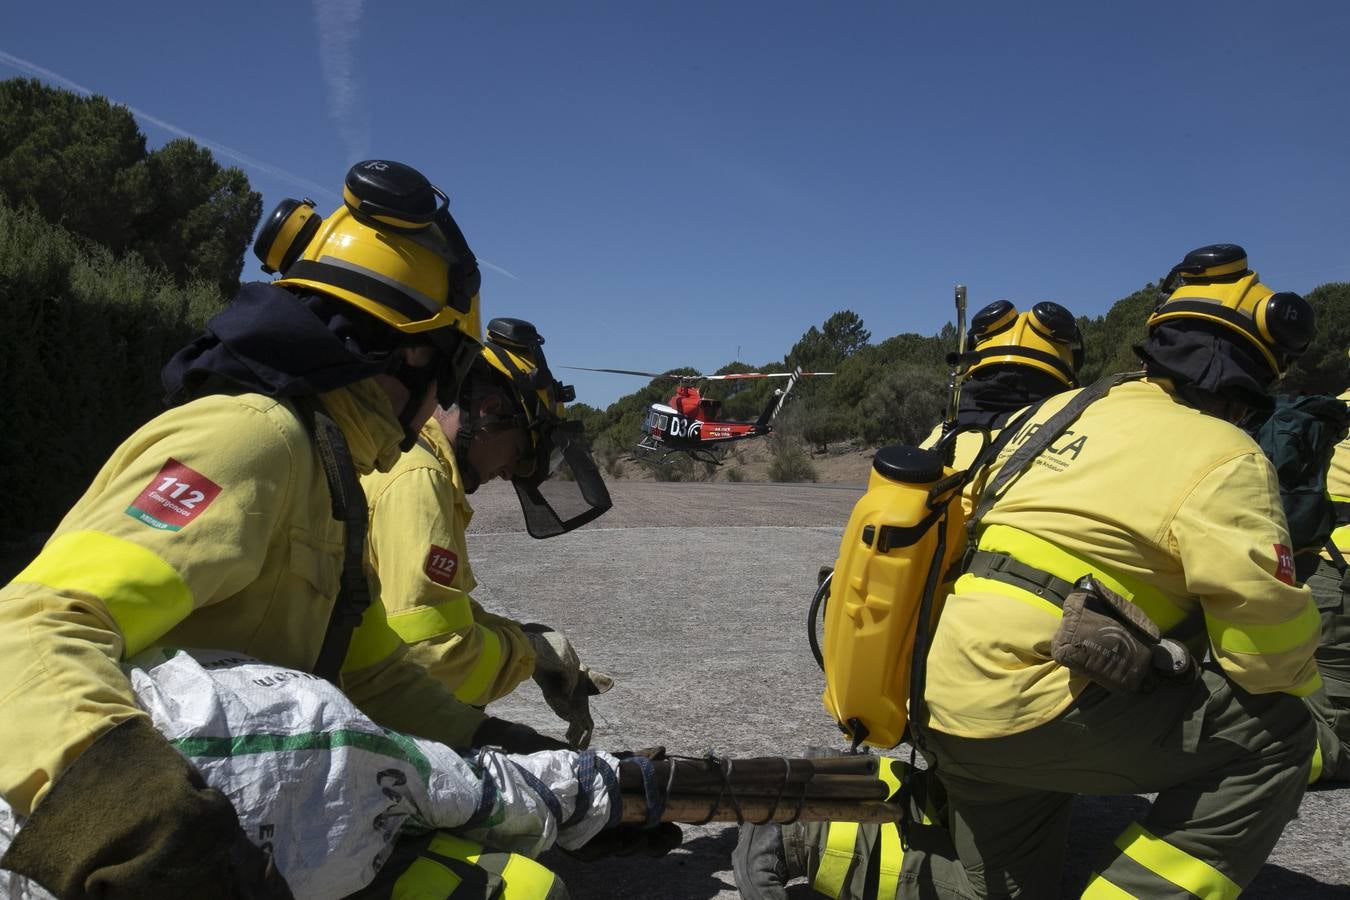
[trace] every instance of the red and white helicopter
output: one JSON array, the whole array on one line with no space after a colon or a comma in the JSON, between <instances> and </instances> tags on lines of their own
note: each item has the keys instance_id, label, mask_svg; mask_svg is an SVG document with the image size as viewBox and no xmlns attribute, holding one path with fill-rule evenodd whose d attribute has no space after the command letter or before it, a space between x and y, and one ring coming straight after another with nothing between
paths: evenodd
<instances>
[{"instance_id":1,"label":"red and white helicopter","mask_svg":"<svg viewBox=\"0 0 1350 900\"><path fill-rule=\"evenodd\" d=\"M834 372L803 372L799 367L792 372L764 373L759 372L716 375L679 375L606 368L564 367L577 370L631 375L655 379L670 378L680 381L668 403L653 403L649 406L634 453L634 457L663 459L675 452L683 452L697 460L714 465L720 464L721 451L731 442L768 435L773 431L771 423L800 378L834 375ZM758 419L745 421L722 419L722 400L704 396L693 383L705 381L733 381L782 377L788 380L785 387L774 390Z\"/></svg>"}]
</instances>

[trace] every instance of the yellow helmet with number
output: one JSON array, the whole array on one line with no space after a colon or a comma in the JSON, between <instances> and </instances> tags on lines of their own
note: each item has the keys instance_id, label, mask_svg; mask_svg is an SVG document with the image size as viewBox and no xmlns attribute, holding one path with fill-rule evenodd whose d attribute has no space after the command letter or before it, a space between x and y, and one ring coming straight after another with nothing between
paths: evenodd
<instances>
[{"instance_id":1,"label":"yellow helmet with number","mask_svg":"<svg viewBox=\"0 0 1350 900\"><path fill-rule=\"evenodd\" d=\"M325 219L318 216L312 200L287 200L280 203L261 230L253 248L267 272L281 272L277 285L311 290L341 299L402 333L422 336L434 344L448 344L451 330L479 343L481 334L478 294L481 280L477 262L449 211L447 196L413 168L393 161L369 160L354 165L345 179L343 205Z\"/></svg>"},{"instance_id":2,"label":"yellow helmet with number","mask_svg":"<svg viewBox=\"0 0 1350 900\"><path fill-rule=\"evenodd\" d=\"M1315 314L1307 301L1294 292L1276 292L1260 282L1258 274L1249 269L1246 251L1236 244L1214 244L1191 251L1162 281L1160 301L1148 320L1149 329L1166 322L1202 321L1217 324L1239 335L1259 352L1274 376L1279 377L1307 347L1315 334ZM1168 292L1178 279L1181 284Z\"/></svg>"}]
</instances>

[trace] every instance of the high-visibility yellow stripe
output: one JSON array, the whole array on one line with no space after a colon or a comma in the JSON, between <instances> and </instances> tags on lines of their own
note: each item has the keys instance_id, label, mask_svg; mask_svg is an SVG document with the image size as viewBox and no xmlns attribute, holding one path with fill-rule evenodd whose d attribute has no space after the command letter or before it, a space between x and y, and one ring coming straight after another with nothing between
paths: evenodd
<instances>
[{"instance_id":1,"label":"high-visibility yellow stripe","mask_svg":"<svg viewBox=\"0 0 1350 900\"><path fill-rule=\"evenodd\" d=\"M1290 651L1316 640L1319 633L1320 621L1318 610L1309 595L1307 603L1297 616L1283 622L1267 624L1223 622L1207 615L1207 628L1210 638L1216 649L1223 652L1268 655Z\"/></svg>"},{"instance_id":2,"label":"high-visibility yellow stripe","mask_svg":"<svg viewBox=\"0 0 1350 900\"><path fill-rule=\"evenodd\" d=\"M482 625L475 625L481 636L482 643L479 654L470 673L454 691L456 697L465 703L473 703L485 692L498 672L503 654L500 639L494 631Z\"/></svg>"},{"instance_id":3,"label":"high-visibility yellow stripe","mask_svg":"<svg viewBox=\"0 0 1350 900\"><path fill-rule=\"evenodd\" d=\"M361 622L353 632L342 668L343 672L355 671L378 663L396 651L403 643L398 634L390 627L383 603L374 599L363 615Z\"/></svg>"},{"instance_id":4,"label":"high-visibility yellow stripe","mask_svg":"<svg viewBox=\"0 0 1350 900\"><path fill-rule=\"evenodd\" d=\"M829 897L836 898L841 897L850 871L856 858L854 850L858 829L858 823L846 822L832 822L828 824L826 844L815 877L812 882L812 889Z\"/></svg>"},{"instance_id":5,"label":"high-visibility yellow stripe","mask_svg":"<svg viewBox=\"0 0 1350 900\"><path fill-rule=\"evenodd\" d=\"M499 874L503 884L502 891L494 896L499 900L544 900L552 888L556 878L553 872L537 862L519 854L509 854ZM437 832L427 847L427 852L479 866L484 848L480 845L444 832ZM394 900L453 900L450 892L461 882L457 875L452 883L448 880L439 882L446 886L441 893L400 893L400 889L411 873L414 867L410 867L407 873L396 883L393 895ZM441 872L452 874L443 866L437 865ZM422 888L421 884L409 884L410 888ZM423 857L417 861L433 862ZM426 885L435 884L427 880Z\"/></svg>"},{"instance_id":6,"label":"high-visibility yellow stripe","mask_svg":"<svg viewBox=\"0 0 1350 900\"><path fill-rule=\"evenodd\" d=\"M434 605L420 606L410 610L396 612L388 615L388 626L407 643L411 644L460 631L473 625L473 615L468 595L461 594L451 599Z\"/></svg>"},{"instance_id":7,"label":"high-visibility yellow stripe","mask_svg":"<svg viewBox=\"0 0 1350 900\"><path fill-rule=\"evenodd\" d=\"M1317 690L1323 687L1323 681L1319 670L1314 668L1312 674L1300 684L1293 688L1285 692L1296 697L1305 697L1313 693Z\"/></svg>"},{"instance_id":8,"label":"high-visibility yellow stripe","mask_svg":"<svg viewBox=\"0 0 1350 900\"><path fill-rule=\"evenodd\" d=\"M1094 873L1081 895L1081 900L1137 900L1134 895L1120 888L1107 880L1099 874Z\"/></svg>"},{"instance_id":9,"label":"high-visibility yellow stripe","mask_svg":"<svg viewBox=\"0 0 1350 900\"><path fill-rule=\"evenodd\" d=\"M1204 900L1230 900L1239 896L1242 888L1212 865L1185 852L1148 832L1137 823L1127 828L1115 841L1116 846L1126 855L1153 873Z\"/></svg>"},{"instance_id":10,"label":"high-visibility yellow stripe","mask_svg":"<svg viewBox=\"0 0 1350 900\"><path fill-rule=\"evenodd\" d=\"M478 844L445 832L436 832L427 848L431 852L454 859L458 859L471 863L476 863L484 848Z\"/></svg>"},{"instance_id":11,"label":"high-visibility yellow stripe","mask_svg":"<svg viewBox=\"0 0 1350 900\"><path fill-rule=\"evenodd\" d=\"M959 577L953 588L954 592L962 594L976 592L997 594L1024 602L1053 616L1058 617L1062 615L1061 609L1049 600L1028 591L998 580L967 574Z\"/></svg>"},{"instance_id":12,"label":"high-visibility yellow stripe","mask_svg":"<svg viewBox=\"0 0 1350 900\"><path fill-rule=\"evenodd\" d=\"M552 888L556 877L553 872L534 860L519 854L511 854L501 873L504 885L500 900L544 900Z\"/></svg>"},{"instance_id":13,"label":"high-visibility yellow stripe","mask_svg":"<svg viewBox=\"0 0 1350 900\"><path fill-rule=\"evenodd\" d=\"M902 786L902 776L904 772L904 764L899 760L888 757L878 757L879 769L878 776L887 786L889 790L886 799L892 799ZM897 768L900 774L896 773Z\"/></svg>"},{"instance_id":14,"label":"high-visibility yellow stripe","mask_svg":"<svg viewBox=\"0 0 1350 900\"><path fill-rule=\"evenodd\" d=\"M1316 782L1321 776L1323 769L1323 756L1320 742L1315 745L1310 773L1307 782L1310 785Z\"/></svg>"},{"instance_id":15,"label":"high-visibility yellow stripe","mask_svg":"<svg viewBox=\"0 0 1350 900\"><path fill-rule=\"evenodd\" d=\"M391 900L445 900L463 883L460 876L439 862L426 857L418 857L398 878L392 888L390 895Z\"/></svg>"},{"instance_id":16,"label":"high-visibility yellow stripe","mask_svg":"<svg viewBox=\"0 0 1350 900\"><path fill-rule=\"evenodd\" d=\"M877 898L895 898L897 894L904 853L898 827L893 823L883 823L880 827L879 871Z\"/></svg>"},{"instance_id":17,"label":"high-visibility yellow stripe","mask_svg":"<svg viewBox=\"0 0 1350 900\"><path fill-rule=\"evenodd\" d=\"M1107 570L1099 563L1079 556L1037 536L1013 527L1004 525L990 525L980 534L979 549L1008 554L1025 564L1040 569L1066 581L1075 582L1085 574L1092 573L1107 587L1134 603L1165 633L1185 621L1187 612L1156 588L1139 578Z\"/></svg>"},{"instance_id":18,"label":"high-visibility yellow stripe","mask_svg":"<svg viewBox=\"0 0 1350 900\"><path fill-rule=\"evenodd\" d=\"M28 566L15 577L14 581L39 584L57 591L74 591L93 595L106 606L124 640L123 657L130 657L147 648L192 612L193 598L191 590L172 566L152 550L128 540L96 531L76 531L54 538Z\"/></svg>"}]
</instances>

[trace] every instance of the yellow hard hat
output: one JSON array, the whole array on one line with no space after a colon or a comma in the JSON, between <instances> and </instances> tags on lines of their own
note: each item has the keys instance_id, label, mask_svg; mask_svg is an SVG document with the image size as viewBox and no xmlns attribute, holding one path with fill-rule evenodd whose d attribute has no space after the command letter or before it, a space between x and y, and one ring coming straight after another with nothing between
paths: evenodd
<instances>
[{"instance_id":1,"label":"yellow hard hat","mask_svg":"<svg viewBox=\"0 0 1350 900\"><path fill-rule=\"evenodd\" d=\"M1258 274L1249 269L1246 251L1236 244L1215 244L1192 250L1162 281L1160 301L1147 322L1150 330L1163 322L1193 320L1216 323L1238 334L1259 351L1275 376L1282 375L1293 361L1305 350L1315 334L1315 316L1312 307L1298 294L1291 292L1275 292L1259 281ZM1169 288L1179 279L1180 285L1168 293Z\"/></svg>"},{"instance_id":2,"label":"yellow hard hat","mask_svg":"<svg viewBox=\"0 0 1350 900\"><path fill-rule=\"evenodd\" d=\"M318 217L312 200L283 200L260 231L253 249L267 272L281 272L277 285L310 290L342 299L402 333L421 335L436 344L449 344L443 331L450 328L478 343L482 338L478 296L481 279L476 260L448 210L446 195L413 168L393 161L369 160L351 167L344 186L344 204L326 218Z\"/></svg>"},{"instance_id":3,"label":"yellow hard hat","mask_svg":"<svg viewBox=\"0 0 1350 900\"><path fill-rule=\"evenodd\" d=\"M996 366L1014 365L1033 368L1050 375L1071 387L1078 386L1077 371L1083 360L1083 341L1073 315L1060 304L1047 301L1039 302L1026 312L1019 313L1010 301L998 300L985 307L972 317L970 329L972 352L976 360L968 370L968 374Z\"/></svg>"}]
</instances>

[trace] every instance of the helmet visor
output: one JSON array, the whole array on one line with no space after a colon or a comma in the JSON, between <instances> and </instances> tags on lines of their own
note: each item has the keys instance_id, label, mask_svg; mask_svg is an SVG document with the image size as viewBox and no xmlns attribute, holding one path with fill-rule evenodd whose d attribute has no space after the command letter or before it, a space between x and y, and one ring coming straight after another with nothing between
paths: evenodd
<instances>
[{"instance_id":1,"label":"helmet visor","mask_svg":"<svg viewBox=\"0 0 1350 900\"><path fill-rule=\"evenodd\" d=\"M584 429L580 422L560 421L540 435L540 443L548 446L547 466L536 465L534 474L528 478L516 477L511 480L520 501L528 532L533 538L542 539L566 533L597 518L613 505L584 435Z\"/></svg>"}]
</instances>

